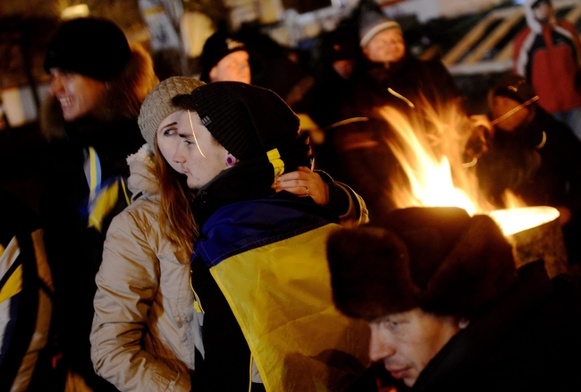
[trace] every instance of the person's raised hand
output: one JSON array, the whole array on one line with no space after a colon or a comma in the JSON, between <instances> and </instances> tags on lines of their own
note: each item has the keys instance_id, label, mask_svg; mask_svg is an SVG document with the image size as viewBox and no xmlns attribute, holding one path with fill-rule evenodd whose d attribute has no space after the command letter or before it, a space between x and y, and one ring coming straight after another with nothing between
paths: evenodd
<instances>
[{"instance_id":1,"label":"person's raised hand","mask_svg":"<svg viewBox=\"0 0 581 392\"><path fill-rule=\"evenodd\" d=\"M295 171L283 174L276 179L272 186L273 189L278 192L284 190L302 197L311 197L318 205L326 205L329 200L329 191L327 183L321 178L321 176L307 167L299 167L297 171Z\"/></svg>"}]
</instances>

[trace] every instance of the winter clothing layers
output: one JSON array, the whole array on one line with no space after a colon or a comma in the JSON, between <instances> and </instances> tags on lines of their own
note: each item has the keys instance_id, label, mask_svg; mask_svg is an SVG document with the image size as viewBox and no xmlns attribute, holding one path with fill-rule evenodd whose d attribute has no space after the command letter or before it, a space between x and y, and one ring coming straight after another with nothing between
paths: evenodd
<instances>
[{"instance_id":1,"label":"winter clothing layers","mask_svg":"<svg viewBox=\"0 0 581 392\"><path fill-rule=\"evenodd\" d=\"M197 361L193 387L202 390L247 390L250 383L261 384L269 391L344 390L364 371L367 364L367 330L359 323L353 323L333 309L328 274L324 259L324 241L329 232L336 228L336 215L328 209L316 205L310 198L298 198L285 192L274 194L266 186L249 178L254 169L248 169L238 163L198 192L194 214L198 217L209 217L201 222L201 233L195 245L192 267L192 284L204 314L203 332L205 353L203 360ZM252 194L236 186L243 177Z\"/></svg>"},{"instance_id":2,"label":"winter clothing layers","mask_svg":"<svg viewBox=\"0 0 581 392\"><path fill-rule=\"evenodd\" d=\"M388 315L415 307L436 315L466 315L466 326L460 329L424 367L410 391L517 391L534 390L573 391L581 389L581 378L577 370L581 364L577 354L581 348L581 278L576 275L558 275L550 281L542 260L528 263L516 270L510 246L490 218L484 215L469 216L455 208L414 208L393 211L390 218L353 229L340 229L330 235L327 248L336 305L357 317L373 318Z\"/></svg>"},{"instance_id":3,"label":"winter clothing layers","mask_svg":"<svg viewBox=\"0 0 581 392\"><path fill-rule=\"evenodd\" d=\"M556 207L564 206L568 208L572 214L571 221L563 226L563 232L570 262L581 262L581 249L579 245L578 236L581 231L579 218L581 211L581 163L579 159L581 152L581 143L567 125L559 121L534 103L527 107L533 112L528 119L515 130L508 132L497 129L488 144L487 152L478 159L476 171L483 194L497 208L506 208L503 198L506 191L510 191L527 205L544 205Z\"/></svg>"},{"instance_id":4,"label":"winter clothing layers","mask_svg":"<svg viewBox=\"0 0 581 392\"><path fill-rule=\"evenodd\" d=\"M352 81L353 89L352 93L344 98L343 109L344 115L343 119L367 113L373 108L389 105L409 115L419 117L423 116L422 107L427 103L434 108L438 108L451 102L456 102L460 97L460 93L452 77L440 60L420 60L411 55L406 55L398 62L387 65L367 61L359 66L363 67L356 70Z\"/></svg>"},{"instance_id":5,"label":"winter clothing layers","mask_svg":"<svg viewBox=\"0 0 581 392\"><path fill-rule=\"evenodd\" d=\"M201 344L196 325L200 320L194 320L193 294L189 286L190 272L189 255L171 245L164 237L160 229L159 208L160 196L150 149L146 145L137 153L127 158L132 172L127 184L135 198L130 205L112 220L104 246L103 260L96 278L97 288L94 301L95 313L91 335L91 356L97 373L112 383L121 391L143 391L148 390L191 391L190 371L194 369L195 343Z\"/></svg>"},{"instance_id":6,"label":"winter clothing layers","mask_svg":"<svg viewBox=\"0 0 581 392\"><path fill-rule=\"evenodd\" d=\"M54 370L50 363L52 343L50 331L52 312L52 296L54 292L51 272L46 259L41 229L37 218L26 205L3 189L0 189L0 205L2 209L0 231L0 391L25 391L50 390L61 387L54 383Z\"/></svg>"},{"instance_id":7,"label":"winter clothing layers","mask_svg":"<svg viewBox=\"0 0 581 392\"><path fill-rule=\"evenodd\" d=\"M118 75L131 59L131 50L123 32L117 25L107 19L95 18L78 18L63 23L54 34L48 46L44 62L44 68L48 73L51 68L59 68L66 71L77 73L99 80L106 81Z\"/></svg>"},{"instance_id":8,"label":"winter clothing layers","mask_svg":"<svg viewBox=\"0 0 581 392\"><path fill-rule=\"evenodd\" d=\"M45 239L48 258L54 273L56 308L55 322L66 363L76 372L91 377L94 373L89 354L89 334L94 310L92 305L95 289L94 278L101 260L105 233L112 217L126 205L126 196L121 189L117 192L117 199L121 203L103 216L101 231L89 226L88 214L90 189L84 171L85 153L90 146L98 153L103 187L129 175L126 156L135 152L144 143L134 119L99 124L82 121L68 127L68 139L53 140L50 145L44 170L45 194L41 201L41 210L45 232ZM101 380L95 380L97 386Z\"/></svg>"},{"instance_id":9,"label":"winter clothing layers","mask_svg":"<svg viewBox=\"0 0 581 392\"><path fill-rule=\"evenodd\" d=\"M299 197L284 191L276 193L271 187L276 175L292 171L309 164L309 151L302 137L298 135L298 121L290 108L273 91L238 82L213 82L197 88L192 94L174 97L173 103L185 109L196 110L208 130L224 147L241 157L235 165L221 172L197 191L192 210L200 229L192 260L192 285L199 303L196 307L204 311L203 340L205 352L197 359L193 390L245 390L257 388L268 391L345 390L367 367L367 336L364 326L341 315L332 306L328 272L324 258L324 240L330 231L338 227L339 217L333 209L318 206L311 197Z\"/></svg>"},{"instance_id":10,"label":"winter clothing layers","mask_svg":"<svg viewBox=\"0 0 581 392\"><path fill-rule=\"evenodd\" d=\"M51 96L44 102L41 118L42 129L49 141L40 176L44 181L40 209L48 260L52 268L55 287L55 325L59 344L63 354L61 363L72 374L80 375L91 388L102 392L112 387L95 374L90 357L89 337L94 310L93 299L96 287L94 279L102 257L103 244L108 226L113 216L130 202L123 181L130 174L126 159L144 144L137 123L137 116L142 100L158 81L154 73L151 58L144 48L131 42L131 58L119 75L107 80L108 89L89 116L65 122L58 100ZM84 49L73 46L68 48L71 54ZM120 41L126 42L125 36L119 36Z\"/></svg>"},{"instance_id":11,"label":"winter clothing layers","mask_svg":"<svg viewBox=\"0 0 581 392\"><path fill-rule=\"evenodd\" d=\"M524 5L527 25L514 39L514 51L515 73L526 78L539 96L539 104L542 108L550 113L563 112L581 108L581 41L574 25L565 20L558 20L554 18L544 23L535 19L532 8L534 1L527 0ZM577 135L581 135L581 130L569 123Z\"/></svg>"},{"instance_id":12,"label":"winter clothing layers","mask_svg":"<svg viewBox=\"0 0 581 392\"><path fill-rule=\"evenodd\" d=\"M581 378L578 371L581 362L577 354L581 348L581 283L578 276L560 275L550 281L541 261L528 264L519 269L517 279L512 288L480 317L473 319L467 327L456 334L427 365L418 378L412 390L416 392L435 391L469 391L481 392L493 390L503 392L531 390L576 391L581 388Z\"/></svg>"}]
</instances>

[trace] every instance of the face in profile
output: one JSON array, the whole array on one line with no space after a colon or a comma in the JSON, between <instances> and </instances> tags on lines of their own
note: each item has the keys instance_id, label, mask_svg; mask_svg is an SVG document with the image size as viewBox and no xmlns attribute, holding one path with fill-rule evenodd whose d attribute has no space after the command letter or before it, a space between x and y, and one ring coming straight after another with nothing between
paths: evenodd
<instances>
[{"instance_id":1,"label":"face in profile","mask_svg":"<svg viewBox=\"0 0 581 392\"><path fill-rule=\"evenodd\" d=\"M174 112L163 120L156 131L156 144L161 154L167 163L178 173L183 174L180 164L174 161L173 157L177 150L179 144L181 140L178 134L177 121L180 116L180 112Z\"/></svg>"},{"instance_id":2,"label":"face in profile","mask_svg":"<svg viewBox=\"0 0 581 392\"><path fill-rule=\"evenodd\" d=\"M57 99L61 107L65 121L70 122L87 116L98 115L105 98L107 89L105 83L77 73L66 72L55 68L50 69L51 76L50 89L50 94Z\"/></svg>"},{"instance_id":3,"label":"face in profile","mask_svg":"<svg viewBox=\"0 0 581 392\"><path fill-rule=\"evenodd\" d=\"M544 1L542 1L532 8L533 9L533 13L536 19L541 22L546 22L550 19L553 14L553 11L551 5Z\"/></svg>"},{"instance_id":4,"label":"face in profile","mask_svg":"<svg viewBox=\"0 0 581 392\"><path fill-rule=\"evenodd\" d=\"M167 162L178 172L186 175L188 187L192 189L199 189L208 183L223 170L229 168L226 162L228 154L224 147L220 145L217 141L202 123L197 113L183 110L171 114L163 120L158 128L157 136L159 148ZM167 139L163 141L164 147L160 146L160 139L165 139L159 135L165 130L169 133L177 132L178 140L168 134Z\"/></svg>"},{"instance_id":5,"label":"face in profile","mask_svg":"<svg viewBox=\"0 0 581 392\"><path fill-rule=\"evenodd\" d=\"M239 50L229 54L220 60L211 70L209 74L210 80L211 82L220 81L234 81L246 83L251 83L251 71L249 61L249 53L243 50Z\"/></svg>"},{"instance_id":6,"label":"face in profile","mask_svg":"<svg viewBox=\"0 0 581 392\"><path fill-rule=\"evenodd\" d=\"M397 28L390 28L380 32L373 37L363 49L365 55L371 62L388 63L397 62L403 58L405 54L405 42L401 30Z\"/></svg>"},{"instance_id":7,"label":"face in profile","mask_svg":"<svg viewBox=\"0 0 581 392\"><path fill-rule=\"evenodd\" d=\"M382 361L385 368L395 379L401 379L409 387L414 385L418 377L429 362L456 333L464 326L456 318L439 316L427 313L418 308L409 311L393 314L370 322L371 336L369 354L372 361Z\"/></svg>"},{"instance_id":8,"label":"face in profile","mask_svg":"<svg viewBox=\"0 0 581 392\"><path fill-rule=\"evenodd\" d=\"M516 109L521 103L511 98L500 95L497 95L493 97L491 110L493 119L497 119L514 109L515 111L500 121L496 125L497 128L508 132L516 130L527 118L530 113L530 107L523 107Z\"/></svg>"}]
</instances>

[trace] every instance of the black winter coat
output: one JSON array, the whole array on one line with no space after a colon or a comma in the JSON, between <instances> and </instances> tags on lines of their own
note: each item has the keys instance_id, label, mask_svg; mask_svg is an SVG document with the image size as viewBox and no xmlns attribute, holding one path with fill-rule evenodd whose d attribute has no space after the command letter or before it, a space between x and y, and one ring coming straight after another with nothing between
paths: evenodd
<instances>
[{"instance_id":1,"label":"black winter coat","mask_svg":"<svg viewBox=\"0 0 581 392\"><path fill-rule=\"evenodd\" d=\"M420 110L425 98L429 104L435 107L460 99L461 95L451 75L439 60L421 60L407 54L401 61L387 66L381 63L363 62L355 71L352 78L350 91L342 96L341 113L342 119L351 117L364 116L373 108L389 105L410 115L424 117Z\"/></svg>"},{"instance_id":2,"label":"black winter coat","mask_svg":"<svg viewBox=\"0 0 581 392\"><path fill-rule=\"evenodd\" d=\"M503 392L528 391L581 391L581 358L579 354L581 347L581 280L578 276L561 275L549 280L541 261L524 265L520 270L516 286L500 301L482 316L452 338L432 360L422 372L413 387L414 392L440 391Z\"/></svg>"},{"instance_id":3,"label":"black winter coat","mask_svg":"<svg viewBox=\"0 0 581 392\"><path fill-rule=\"evenodd\" d=\"M67 138L53 139L48 146L45 163L41 169L43 173L44 191L40 206L42 223L45 230L45 242L48 260L54 273L55 293L55 326L67 365L84 376L94 389L107 390L103 380L95 376L89 354L90 346L88 337L91 329L93 314L93 299L96 289L95 276L101 261L106 230L112 218L118 211L114 210L106 218L101 232L89 227L86 212L89 190L83 167L86 147L93 146L99 157L102 170L102 184L118 176L128 177L129 168L125 158L139 149L143 142L136 120L123 120L118 122L98 123L91 121L80 121L66 125ZM121 202L119 209L126 205Z\"/></svg>"}]
</instances>

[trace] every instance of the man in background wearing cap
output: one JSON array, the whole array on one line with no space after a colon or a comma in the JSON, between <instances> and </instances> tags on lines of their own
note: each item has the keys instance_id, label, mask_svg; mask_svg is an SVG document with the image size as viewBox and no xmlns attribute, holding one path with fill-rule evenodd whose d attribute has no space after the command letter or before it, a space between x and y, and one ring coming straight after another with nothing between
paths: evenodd
<instances>
[{"instance_id":1,"label":"man in background wearing cap","mask_svg":"<svg viewBox=\"0 0 581 392\"><path fill-rule=\"evenodd\" d=\"M363 115L371 109L387 105L393 106L409 116L423 117L423 106L430 105L436 109L451 103L457 104L460 98L460 93L452 77L443 64L437 59L421 60L412 55L407 49L401 27L396 21L388 19L379 10L363 8L358 18L355 18L359 33L359 45L364 58L355 69L353 77L353 89L343 95L343 116L336 121Z\"/></svg>"},{"instance_id":2,"label":"man in background wearing cap","mask_svg":"<svg viewBox=\"0 0 581 392\"><path fill-rule=\"evenodd\" d=\"M560 120L566 122L581 140L581 43L578 32L573 24L563 19L557 19L551 0L526 0L523 5L527 22L527 26L515 37L513 55L515 73L523 77L532 85L539 97L539 106Z\"/></svg>"},{"instance_id":3,"label":"man in background wearing cap","mask_svg":"<svg viewBox=\"0 0 581 392\"><path fill-rule=\"evenodd\" d=\"M198 87L190 94L181 94L172 99L172 105L181 109L166 116L157 129L175 129L182 140L172 158L187 177L187 185L195 191L193 211L200 233L195 243L192 264L192 284L197 300L195 308L203 312L203 351L197 359L192 390L273 390L293 391L345 389L365 370L367 363L365 334L360 323L353 323L332 309L329 283L324 255L324 239L339 221L338 214L331 209L317 205L310 196L310 189L304 185L299 196L277 191L273 183L284 173L309 165L308 147L299 133L299 119L281 98L272 91L241 82L213 82ZM161 95L151 95L143 105L140 121L144 133L156 112L156 99L161 99Z\"/></svg>"},{"instance_id":4,"label":"man in background wearing cap","mask_svg":"<svg viewBox=\"0 0 581 392\"><path fill-rule=\"evenodd\" d=\"M205 82L224 81L235 81L247 83L251 83L251 71L249 54L244 43L238 40L231 35L222 30L218 30L208 38L204 44L200 58L201 74L199 79Z\"/></svg>"},{"instance_id":5,"label":"man in background wearing cap","mask_svg":"<svg viewBox=\"0 0 581 392\"><path fill-rule=\"evenodd\" d=\"M130 43L121 29L109 20L97 18L80 18L63 22L51 38L46 51L44 68L51 76L50 95L44 103L41 118L42 129L49 142L46 161L42 168L45 184L40 207L48 260L52 268L55 286L55 329L59 346L63 353L62 362L72 379L79 379L95 390L107 390L108 385L94 373L90 358L89 335L93 313L94 280L102 255L103 243L108 225L113 215L128 204L124 179L130 172L125 158L139 149L143 142L137 123L140 105L148 92L158 83L151 58L145 49L136 43Z\"/></svg>"},{"instance_id":6,"label":"man in background wearing cap","mask_svg":"<svg viewBox=\"0 0 581 392\"><path fill-rule=\"evenodd\" d=\"M581 213L581 143L567 125L557 120L538 105L539 98L529 83L523 78L513 74L508 74L489 90L488 101L492 126L492 136L488 142L486 153L480 156L476 164L476 171L482 192L496 208L507 208L507 192L511 193L530 206L552 206L560 210L560 220L562 227L570 264L578 266L581 261L581 246L579 240L581 233L580 221Z\"/></svg>"},{"instance_id":7,"label":"man in background wearing cap","mask_svg":"<svg viewBox=\"0 0 581 392\"><path fill-rule=\"evenodd\" d=\"M580 358L578 354L581 347L581 282L578 276L561 275L549 280L542 261L530 262L516 271L512 248L495 222L487 215L470 216L462 209L438 207L431 208L413 207L394 211L382 221L352 229L341 229L331 234L327 244L327 255L331 276L334 302L340 311L353 318L366 320L371 330L370 353L371 360L381 362L394 379L401 381L413 391L499 391L581 391Z\"/></svg>"}]
</instances>

